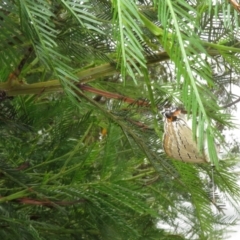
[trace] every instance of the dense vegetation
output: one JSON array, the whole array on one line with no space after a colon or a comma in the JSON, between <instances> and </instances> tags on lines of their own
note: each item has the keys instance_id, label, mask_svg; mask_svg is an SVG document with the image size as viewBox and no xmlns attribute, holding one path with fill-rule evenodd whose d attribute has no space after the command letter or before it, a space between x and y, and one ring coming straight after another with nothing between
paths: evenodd
<instances>
[{"instance_id":1,"label":"dense vegetation","mask_svg":"<svg viewBox=\"0 0 240 240\"><path fill-rule=\"evenodd\" d=\"M238 100L232 89L239 84L240 57L239 8L235 1L228 1L168 0L143 0L139 1L119 0L85 0L81 1L65 0L58 1L36 0L8 0L0 2L0 202L0 239L7 239L120 239L167 239L221 239L227 226L235 223L239 216L239 189L234 171L237 157L222 136L222 130L233 126L231 119L231 109ZM184 107L192 121L193 138L198 137L198 147L201 152L207 146L211 164L194 164L177 161L168 157L162 149L163 126L162 109L170 105ZM225 216L223 209L226 203L230 204L237 212L232 216ZM219 162L214 143L221 145L224 152ZM212 164L215 165L212 178Z\"/></svg>"}]
</instances>

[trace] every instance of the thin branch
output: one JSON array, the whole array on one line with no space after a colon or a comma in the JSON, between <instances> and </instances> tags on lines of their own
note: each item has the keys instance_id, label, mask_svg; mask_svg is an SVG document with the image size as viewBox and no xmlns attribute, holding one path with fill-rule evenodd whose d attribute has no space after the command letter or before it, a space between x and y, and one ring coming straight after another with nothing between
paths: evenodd
<instances>
[{"instance_id":1,"label":"thin branch","mask_svg":"<svg viewBox=\"0 0 240 240\"><path fill-rule=\"evenodd\" d=\"M240 96L238 99L230 103L223 106L221 107L223 108L227 108L232 106L239 102L240 102Z\"/></svg>"},{"instance_id":2,"label":"thin branch","mask_svg":"<svg viewBox=\"0 0 240 240\"><path fill-rule=\"evenodd\" d=\"M78 84L77 86L82 90L93 93L98 94L107 98L115 99L120 100L127 103L131 104L135 104L139 106L150 106L149 102L145 100L139 100L133 99L129 97L126 97L122 95L110 92L109 92L94 88L85 84Z\"/></svg>"},{"instance_id":3,"label":"thin branch","mask_svg":"<svg viewBox=\"0 0 240 240\"><path fill-rule=\"evenodd\" d=\"M85 202L87 200L81 199L83 200L67 201L55 201L55 202L47 200L48 201L44 201L28 198L20 198L18 199L17 200L17 201L24 204L33 205L45 206L49 207L53 207L57 205L61 206L65 206L72 205Z\"/></svg>"},{"instance_id":4,"label":"thin branch","mask_svg":"<svg viewBox=\"0 0 240 240\"><path fill-rule=\"evenodd\" d=\"M16 69L11 73L10 74L8 78L8 81L10 81L14 79L17 79L21 72L25 64L33 51L33 48L31 47L29 47L26 51L22 59Z\"/></svg>"}]
</instances>

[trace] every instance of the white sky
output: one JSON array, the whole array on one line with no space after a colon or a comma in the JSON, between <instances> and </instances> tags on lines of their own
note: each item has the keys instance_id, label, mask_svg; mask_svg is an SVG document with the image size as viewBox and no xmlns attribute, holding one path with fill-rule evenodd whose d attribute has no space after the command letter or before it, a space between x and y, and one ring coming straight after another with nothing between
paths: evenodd
<instances>
[{"instance_id":1,"label":"white sky","mask_svg":"<svg viewBox=\"0 0 240 240\"><path fill-rule=\"evenodd\" d=\"M236 141L240 142L240 121L239 122L240 116L240 102L236 104L237 109L234 115L236 120L235 121L236 125L239 125L237 128L229 131L227 135L226 133L226 141L230 141L229 142L233 141L233 139L238 140ZM239 221L239 225L238 225L234 227L228 229L236 232L233 232L228 234L229 237L225 239L230 240L240 240L240 223ZM240 98L240 89L239 87L235 87L233 90L235 94L239 96ZM226 213L228 213L230 215L234 214L230 207L228 207ZM239 178L239 182L240 184L240 180ZM239 204L240 206L240 203Z\"/></svg>"}]
</instances>

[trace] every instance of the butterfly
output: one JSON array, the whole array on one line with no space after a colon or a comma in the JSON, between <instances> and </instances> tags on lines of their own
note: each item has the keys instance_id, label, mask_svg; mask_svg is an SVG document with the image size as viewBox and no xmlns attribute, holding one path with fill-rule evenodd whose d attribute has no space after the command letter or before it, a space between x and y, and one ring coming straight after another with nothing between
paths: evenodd
<instances>
[{"instance_id":1,"label":"butterfly","mask_svg":"<svg viewBox=\"0 0 240 240\"><path fill-rule=\"evenodd\" d=\"M207 162L206 158L202 155L200 155L197 147L197 143L194 141L192 131L188 126L184 118L184 114L187 113L180 109L171 109L164 112L164 127L163 146L165 153L170 157L176 160L179 160L184 162L197 163L205 163Z\"/></svg>"}]
</instances>

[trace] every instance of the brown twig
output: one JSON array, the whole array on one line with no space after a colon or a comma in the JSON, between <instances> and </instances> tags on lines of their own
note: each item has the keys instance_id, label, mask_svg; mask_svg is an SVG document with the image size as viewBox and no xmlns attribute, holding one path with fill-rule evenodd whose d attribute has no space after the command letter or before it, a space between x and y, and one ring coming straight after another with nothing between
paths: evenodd
<instances>
[{"instance_id":1,"label":"brown twig","mask_svg":"<svg viewBox=\"0 0 240 240\"><path fill-rule=\"evenodd\" d=\"M21 72L25 64L33 51L33 48L29 47L31 48L28 48L22 59L16 69L11 73L10 74L8 78L8 82L9 81L16 79L17 79Z\"/></svg>"},{"instance_id":2,"label":"brown twig","mask_svg":"<svg viewBox=\"0 0 240 240\"><path fill-rule=\"evenodd\" d=\"M232 106L239 102L240 102L240 96L238 99L230 103L223 106L221 107L223 108L227 108Z\"/></svg>"},{"instance_id":3,"label":"brown twig","mask_svg":"<svg viewBox=\"0 0 240 240\"><path fill-rule=\"evenodd\" d=\"M149 106L149 102L145 100L139 100L133 99L129 97L126 97L122 95L97 89L85 84L79 84L77 85L81 90L97 94L103 96L107 98L115 99L131 104L135 104L139 106Z\"/></svg>"},{"instance_id":4,"label":"brown twig","mask_svg":"<svg viewBox=\"0 0 240 240\"><path fill-rule=\"evenodd\" d=\"M126 120L130 122L132 124L138 127L142 130L146 130L151 129L150 127L141 122L132 120L132 119L127 118Z\"/></svg>"},{"instance_id":5,"label":"brown twig","mask_svg":"<svg viewBox=\"0 0 240 240\"><path fill-rule=\"evenodd\" d=\"M19 166L16 168L16 170L21 171L26 169L30 166L29 162L25 162L23 163Z\"/></svg>"},{"instance_id":6,"label":"brown twig","mask_svg":"<svg viewBox=\"0 0 240 240\"><path fill-rule=\"evenodd\" d=\"M47 200L48 201L44 201L28 198L21 198L17 199L17 201L23 204L34 205L42 206L53 207L57 205L62 206L74 205L75 204L85 202L85 200L81 199L83 200L67 201L55 201L55 202Z\"/></svg>"}]
</instances>

